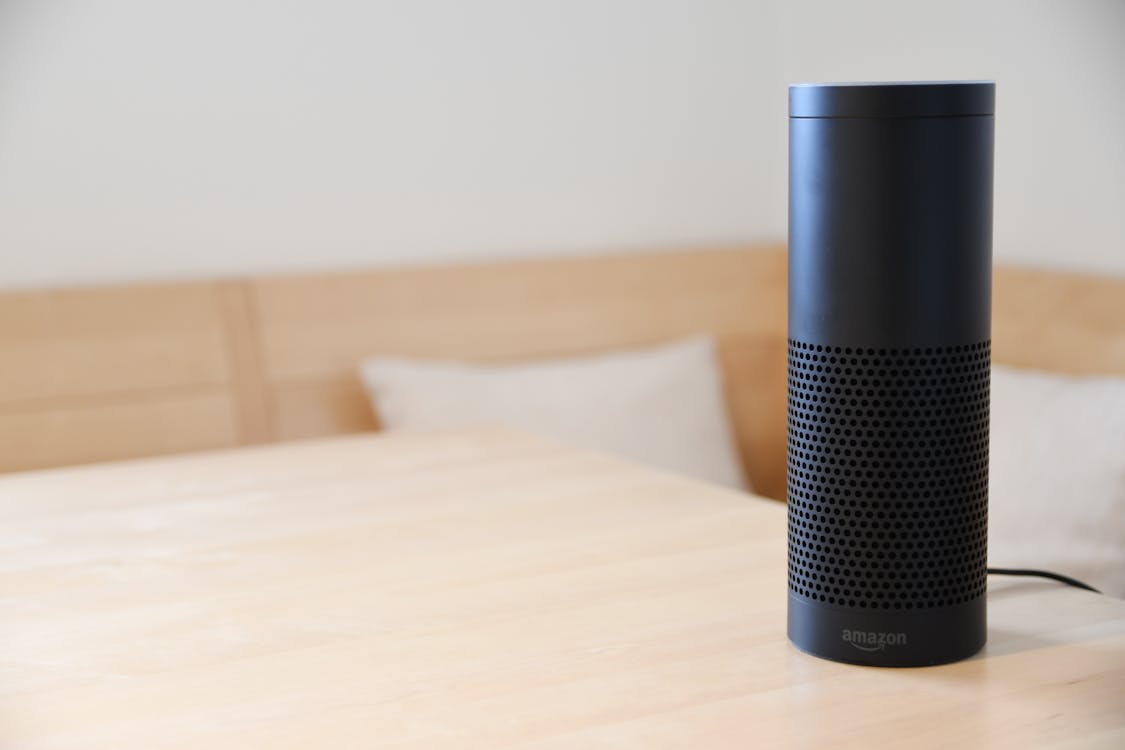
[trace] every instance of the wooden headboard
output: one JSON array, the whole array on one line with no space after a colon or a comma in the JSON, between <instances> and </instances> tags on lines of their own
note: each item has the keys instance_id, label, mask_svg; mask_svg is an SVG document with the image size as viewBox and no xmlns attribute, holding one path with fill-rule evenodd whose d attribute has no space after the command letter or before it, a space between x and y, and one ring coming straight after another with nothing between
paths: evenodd
<instances>
[{"instance_id":1,"label":"wooden headboard","mask_svg":"<svg viewBox=\"0 0 1125 750\"><path fill-rule=\"evenodd\" d=\"M499 361L582 353L655 343L700 332L712 333L719 342L731 414L743 462L756 490L770 497L784 497L786 260L783 247L755 247L414 268L178 284L6 293L0 300L0 471L304 438L378 428L354 373L358 359L373 353ZM993 350L995 362L1062 372L1125 374L1125 280L1023 269L997 268L994 283Z\"/></svg>"}]
</instances>

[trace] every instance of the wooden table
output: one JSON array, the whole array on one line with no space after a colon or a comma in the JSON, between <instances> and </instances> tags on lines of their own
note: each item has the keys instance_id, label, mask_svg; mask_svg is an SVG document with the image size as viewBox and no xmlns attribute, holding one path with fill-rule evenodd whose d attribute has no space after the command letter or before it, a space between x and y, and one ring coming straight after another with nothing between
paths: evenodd
<instances>
[{"instance_id":1,"label":"wooden table","mask_svg":"<svg viewBox=\"0 0 1125 750\"><path fill-rule=\"evenodd\" d=\"M350 438L11 476L0 481L0 748L483 748L1020 747L1125 747L1125 602L1041 581L998 580L990 587L990 644L981 656L955 665L916 670L883 670L834 664L799 653L785 641L785 512L781 505L504 431L470 431L432 435Z\"/></svg>"}]
</instances>

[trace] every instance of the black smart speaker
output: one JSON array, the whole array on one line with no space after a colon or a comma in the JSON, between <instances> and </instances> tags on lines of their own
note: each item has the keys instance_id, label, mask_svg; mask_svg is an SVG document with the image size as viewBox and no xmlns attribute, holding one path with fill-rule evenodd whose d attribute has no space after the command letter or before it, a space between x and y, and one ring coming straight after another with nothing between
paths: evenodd
<instances>
[{"instance_id":1,"label":"black smart speaker","mask_svg":"<svg viewBox=\"0 0 1125 750\"><path fill-rule=\"evenodd\" d=\"M994 84L989 82L795 85L790 88L788 384L789 639L801 650L831 660L877 666L919 666L952 662L975 654L985 643Z\"/></svg>"}]
</instances>

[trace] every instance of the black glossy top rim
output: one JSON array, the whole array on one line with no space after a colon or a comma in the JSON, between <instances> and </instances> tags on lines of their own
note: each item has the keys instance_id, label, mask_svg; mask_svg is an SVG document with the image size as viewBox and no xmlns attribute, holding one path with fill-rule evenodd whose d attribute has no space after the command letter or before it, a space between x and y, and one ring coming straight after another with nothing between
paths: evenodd
<instances>
[{"instance_id":1,"label":"black glossy top rim","mask_svg":"<svg viewBox=\"0 0 1125 750\"><path fill-rule=\"evenodd\" d=\"M796 84L789 87L789 115L793 118L875 118L993 116L995 111L995 83L988 81L935 81L931 82L891 82Z\"/></svg>"}]
</instances>

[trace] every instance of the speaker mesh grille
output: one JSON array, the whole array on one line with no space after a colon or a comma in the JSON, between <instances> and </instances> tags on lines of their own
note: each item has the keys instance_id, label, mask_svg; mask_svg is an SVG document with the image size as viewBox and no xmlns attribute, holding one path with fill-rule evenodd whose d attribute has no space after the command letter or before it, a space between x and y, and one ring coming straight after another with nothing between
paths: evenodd
<instances>
[{"instance_id":1,"label":"speaker mesh grille","mask_svg":"<svg viewBox=\"0 0 1125 750\"><path fill-rule=\"evenodd\" d=\"M891 349L829 347L790 340L788 352L788 443L789 587L797 595L832 605L883 610L917 610L965 603L984 594L986 575L990 342L941 348Z\"/></svg>"}]
</instances>

